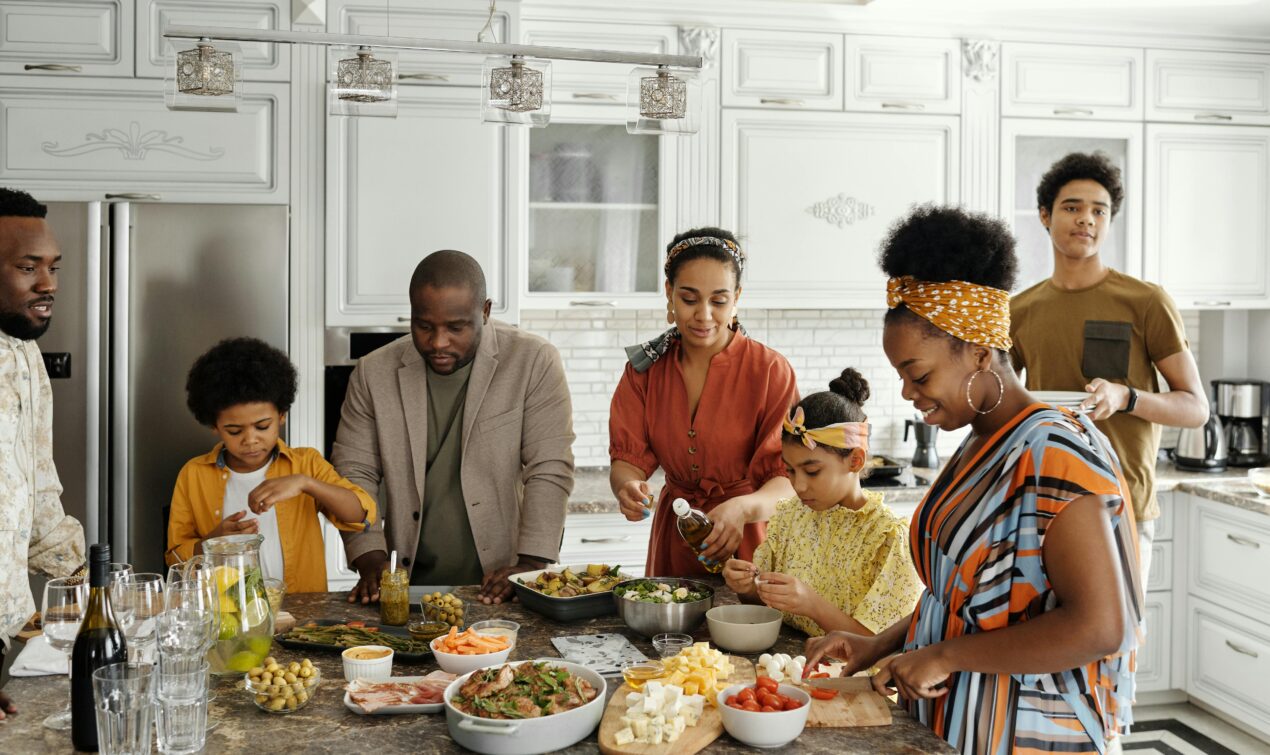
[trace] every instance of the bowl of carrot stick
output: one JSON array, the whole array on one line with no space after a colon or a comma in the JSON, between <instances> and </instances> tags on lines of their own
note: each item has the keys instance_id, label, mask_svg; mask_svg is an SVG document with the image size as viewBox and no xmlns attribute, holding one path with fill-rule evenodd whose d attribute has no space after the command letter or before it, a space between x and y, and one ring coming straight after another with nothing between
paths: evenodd
<instances>
[{"instance_id":1,"label":"bowl of carrot stick","mask_svg":"<svg viewBox=\"0 0 1270 755\"><path fill-rule=\"evenodd\" d=\"M449 632L431 641L431 647L438 664L442 670L449 673L462 675L481 668L506 662L514 645L514 641L505 635L481 633L472 627L460 632L457 627L451 627Z\"/></svg>"}]
</instances>

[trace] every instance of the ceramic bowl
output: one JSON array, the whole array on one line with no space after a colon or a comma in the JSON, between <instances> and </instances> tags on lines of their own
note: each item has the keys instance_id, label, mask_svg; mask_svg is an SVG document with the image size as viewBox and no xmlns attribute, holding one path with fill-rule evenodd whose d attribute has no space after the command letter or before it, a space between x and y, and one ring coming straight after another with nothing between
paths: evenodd
<instances>
[{"instance_id":1,"label":"ceramic bowl","mask_svg":"<svg viewBox=\"0 0 1270 755\"><path fill-rule=\"evenodd\" d=\"M773 712L755 712L736 709L724 704L728 698L753 685L747 683L732 686L717 694L717 705L725 729L730 736L747 745L760 748L774 748L781 747L797 739L805 728L810 709L810 695L797 687L781 684L778 693L803 702L801 706L793 710Z\"/></svg>"},{"instance_id":2,"label":"ceramic bowl","mask_svg":"<svg viewBox=\"0 0 1270 755\"><path fill-rule=\"evenodd\" d=\"M754 653L772 647L778 639L783 614L778 610L762 605L736 604L714 607L705 613L711 640L720 647L737 653Z\"/></svg>"},{"instance_id":3,"label":"ceramic bowl","mask_svg":"<svg viewBox=\"0 0 1270 755\"><path fill-rule=\"evenodd\" d=\"M345 679L350 682L356 679L369 680L383 680L391 677L394 652L391 648L379 645L368 645L348 648L342 652L343 670ZM358 656L373 655L378 655L380 657L368 658L361 658Z\"/></svg>"},{"instance_id":4,"label":"ceramic bowl","mask_svg":"<svg viewBox=\"0 0 1270 755\"><path fill-rule=\"evenodd\" d=\"M432 640L431 646L435 659L442 670L449 673L463 675L484 667L498 665L506 662L513 648L514 644L503 650L490 653L467 655L445 652L437 648L442 637Z\"/></svg>"}]
</instances>

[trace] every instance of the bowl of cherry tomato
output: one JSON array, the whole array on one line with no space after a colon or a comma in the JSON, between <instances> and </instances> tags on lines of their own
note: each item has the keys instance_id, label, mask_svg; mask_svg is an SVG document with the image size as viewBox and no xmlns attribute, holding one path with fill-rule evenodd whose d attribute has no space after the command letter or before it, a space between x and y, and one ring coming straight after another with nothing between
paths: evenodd
<instances>
[{"instance_id":1,"label":"bowl of cherry tomato","mask_svg":"<svg viewBox=\"0 0 1270 755\"><path fill-rule=\"evenodd\" d=\"M717 702L725 730L734 738L749 746L764 748L781 747L795 740L805 728L810 708L810 696L806 691L790 685L783 685L768 677L761 677L754 685L742 684L730 686L718 694Z\"/></svg>"}]
</instances>

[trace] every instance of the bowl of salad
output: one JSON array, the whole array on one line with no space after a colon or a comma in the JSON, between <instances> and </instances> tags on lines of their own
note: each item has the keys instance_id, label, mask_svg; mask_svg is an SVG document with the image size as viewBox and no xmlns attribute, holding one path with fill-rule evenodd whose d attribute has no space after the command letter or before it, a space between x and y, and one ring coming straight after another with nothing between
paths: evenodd
<instances>
[{"instance_id":1,"label":"bowl of salad","mask_svg":"<svg viewBox=\"0 0 1270 755\"><path fill-rule=\"evenodd\" d=\"M714 589L707 584L689 579L674 577L650 577L623 581L612 590L618 613L630 628L648 637L667 632L689 633L702 623L706 613L713 605Z\"/></svg>"}]
</instances>

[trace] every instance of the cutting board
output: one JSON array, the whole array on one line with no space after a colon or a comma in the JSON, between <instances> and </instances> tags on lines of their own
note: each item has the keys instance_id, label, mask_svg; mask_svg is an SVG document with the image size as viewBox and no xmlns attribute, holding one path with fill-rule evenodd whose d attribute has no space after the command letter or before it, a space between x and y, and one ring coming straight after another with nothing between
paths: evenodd
<instances>
[{"instance_id":1,"label":"cutting board","mask_svg":"<svg viewBox=\"0 0 1270 755\"><path fill-rule=\"evenodd\" d=\"M614 740L615 733L623 728L620 720L626 711L625 697L633 691L627 684L622 684L610 700L601 722L598 737L600 751L607 755L693 755L707 746L723 734L724 729L721 716L716 707L707 702L702 717L695 726L687 728L676 742L656 745L636 743L617 745ZM755 681L755 671L751 662L745 658L729 656L734 671L726 681L727 685L749 683Z\"/></svg>"},{"instance_id":2,"label":"cutting board","mask_svg":"<svg viewBox=\"0 0 1270 755\"><path fill-rule=\"evenodd\" d=\"M818 700L813 698L807 722L807 727L860 727L889 725L893 722L888 700L873 690L868 677L846 677L821 680L827 685L839 690L839 694L830 700Z\"/></svg>"}]
</instances>

